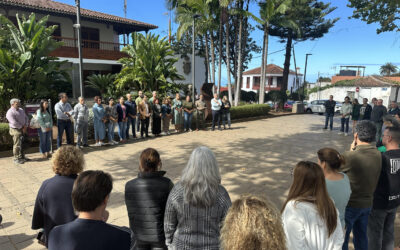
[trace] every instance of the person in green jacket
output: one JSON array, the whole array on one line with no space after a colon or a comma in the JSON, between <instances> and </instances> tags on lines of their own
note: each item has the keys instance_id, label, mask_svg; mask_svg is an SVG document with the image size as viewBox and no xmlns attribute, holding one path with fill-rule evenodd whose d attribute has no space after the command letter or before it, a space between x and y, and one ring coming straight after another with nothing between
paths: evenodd
<instances>
[{"instance_id":1,"label":"person in green jacket","mask_svg":"<svg viewBox=\"0 0 400 250\"><path fill-rule=\"evenodd\" d=\"M358 99L355 98L353 101L352 118L353 123L352 127L352 131L354 134L354 130L358 120L360 119L360 113L361 105L359 103Z\"/></svg>"},{"instance_id":2,"label":"person in green jacket","mask_svg":"<svg viewBox=\"0 0 400 250\"><path fill-rule=\"evenodd\" d=\"M38 128L38 132L40 140L40 148L39 146L40 151L43 155L43 158L48 158L52 155L50 154L51 148L51 132L53 125L52 118L49 112L48 111L49 104L47 100L41 100L40 105L40 109L37 110L37 120L40 126L40 128Z\"/></svg>"}]
</instances>

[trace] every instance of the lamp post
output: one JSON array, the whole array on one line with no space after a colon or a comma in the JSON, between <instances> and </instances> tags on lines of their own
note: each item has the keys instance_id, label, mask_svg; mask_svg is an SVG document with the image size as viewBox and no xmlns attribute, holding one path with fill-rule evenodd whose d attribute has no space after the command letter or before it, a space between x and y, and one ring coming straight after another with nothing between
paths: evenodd
<instances>
[{"instance_id":1,"label":"lamp post","mask_svg":"<svg viewBox=\"0 0 400 250\"><path fill-rule=\"evenodd\" d=\"M307 53L306 55L305 66L304 73L303 88L303 95L305 98L305 90L306 78L307 68L308 56L313 54Z\"/></svg>"},{"instance_id":2,"label":"lamp post","mask_svg":"<svg viewBox=\"0 0 400 250\"><path fill-rule=\"evenodd\" d=\"M194 14L193 17L192 34L192 101L194 104L195 100L195 20L201 16L198 14Z\"/></svg>"},{"instance_id":3,"label":"lamp post","mask_svg":"<svg viewBox=\"0 0 400 250\"><path fill-rule=\"evenodd\" d=\"M79 61L79 76L80 92L80 96L84 97L83 86L83 73L82 75L83 69L82 50L81 39L82 41L81 34L80 15L80 0L75 0L76 7L77 23L72 26L76 29L77 35L77 42Z\"/></svg>"}]
</instances>

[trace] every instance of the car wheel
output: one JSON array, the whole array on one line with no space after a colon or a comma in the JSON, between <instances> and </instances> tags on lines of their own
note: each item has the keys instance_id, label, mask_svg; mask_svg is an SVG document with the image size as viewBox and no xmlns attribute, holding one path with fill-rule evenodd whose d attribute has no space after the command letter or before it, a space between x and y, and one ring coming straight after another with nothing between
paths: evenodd
<instances>
[{"instance_id":1,"label":"car wheel","mask_svg":"<svg viewBox=\"0 0 400 250\"><path fill-rule=\"evenodd\" d=\"M306 113L311 114L313 113L311 109L309 107L306 111Z\"/></svg>"},{"instance_id":2,"label":"car wheel","mask_svg":"<svg viewBox=\"0 0 400 250\"><path fill-rule=\"evenodd\" d=\"M319 115L323 115L323 113L319 113Z\"/></svg>"}]
</instances>

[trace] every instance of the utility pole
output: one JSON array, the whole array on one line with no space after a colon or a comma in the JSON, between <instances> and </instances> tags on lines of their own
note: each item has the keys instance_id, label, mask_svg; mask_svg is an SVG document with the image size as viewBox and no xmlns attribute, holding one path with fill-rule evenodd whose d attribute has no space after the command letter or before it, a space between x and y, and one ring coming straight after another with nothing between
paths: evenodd
<instances>
[{"instance_id":1,"label":"utility pole","mask_svg":"<svg viewBox=\"0 0 400 250\"><path fill-rule=\"evenodd\" d=\"M305 92L306 78L307 68L308 56L313 54L307 53L306 55L305 66L304 73L303 88L303 95L305 98Z\"/></svg>"},{"instance_id":2,"label":"utility pole","mask_svg":"<svg viewBox=\"0 0 400 250\"><path fill-rule=\"evenodd\" d=\"M80 96L83 97L84 97L83 83L83 68L82 49L82 39L81 34L80 15L80 0L75 0L76 7L77 23L72 26L76 29L77 35L77 41L79 61L79 74L80 92Z\"/></svg>"},{"instance_id":3,"label":"utility pole","mask_svg":"<svg viewBox=\"0 0 400 250\"><path fill-rule=\"evenodd\" d=\"M294 44L292 47L293 53L293 57L295 69L295 83L294 88L295 86L298 93L298 100L300 100L300 95L298 83L298 78L297 67L296 62L295 53Z\"/></svg>"},{"instance_id":4,"label":"utility pole","mask_svg":"<svg viewBox=\"0 0 400 250\"><path fill-rule=\"evenodd\" d=\"M193 15L192 35L192 101L194 104L195 100L195 20L201 16L198 14L194 14L196 15Z\"/></svg>"}]
</instances>

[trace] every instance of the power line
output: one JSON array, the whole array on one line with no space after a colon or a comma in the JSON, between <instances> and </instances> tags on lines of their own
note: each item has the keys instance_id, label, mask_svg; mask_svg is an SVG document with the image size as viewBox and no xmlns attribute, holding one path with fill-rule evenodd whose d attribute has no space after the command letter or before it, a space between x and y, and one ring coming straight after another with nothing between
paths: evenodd
<instances>
[{"instance_id":1,"label":"power line","mask_svg":"<svg viewBox=\"0 0 400 250\"><path fill-rule=\"evenodd\" d=\"M279 50L269 53L267 54L270 55L275 54L286 50L286 48ZM252 57L252 59L262 57L262 55L258 55L260 56L256 56ZM299 42L295 42L293 45L297 44Z\"/></svg>"}]
</instances>

